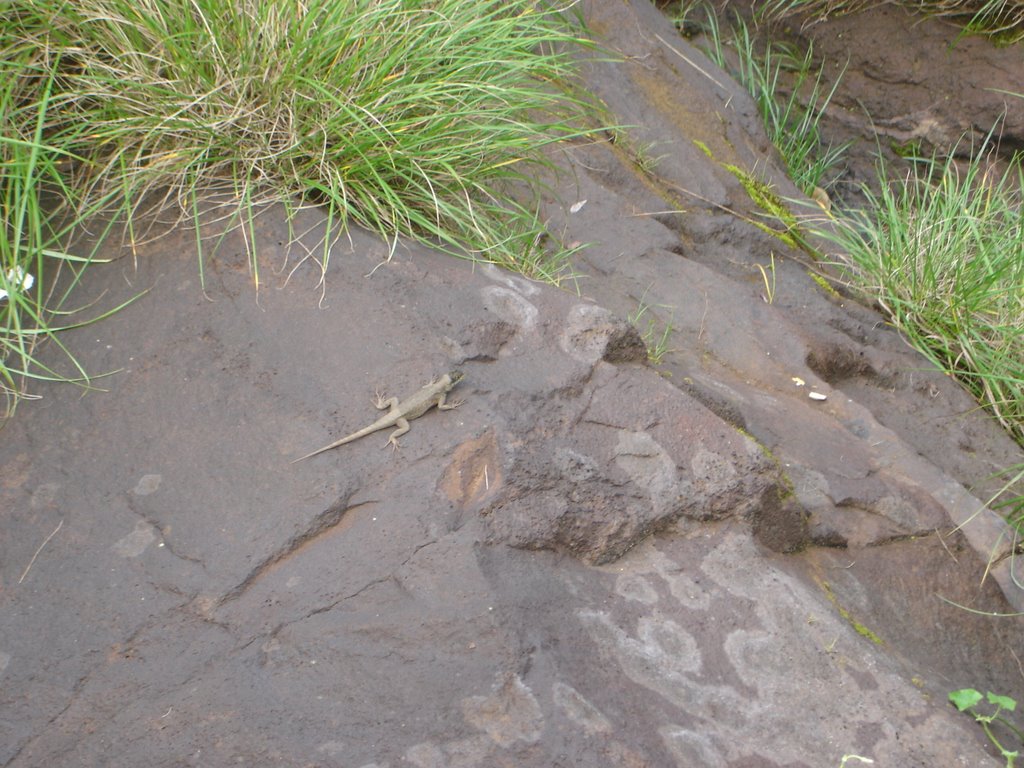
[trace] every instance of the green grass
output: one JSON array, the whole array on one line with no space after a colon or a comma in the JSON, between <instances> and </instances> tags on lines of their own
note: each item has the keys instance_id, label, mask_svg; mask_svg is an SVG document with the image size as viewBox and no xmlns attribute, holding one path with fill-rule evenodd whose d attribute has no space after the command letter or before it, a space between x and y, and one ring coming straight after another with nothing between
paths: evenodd
<instances>
[{"instance_id":1,"label":"green grass","mask_svg":"<svg viewBox=\"0 0 1024 768\"><path fill-rule=\"evenodd\" d=\"M780 152L789 176L800 189L810 196L816 187L826 189L832 185L840 171L846 147L826 145L821 136L820 121L838 86L841 77L828 89L823 83L820 68L815 67L811 48L802 54L778 42L760 46L754 33L746 22L736 17L728 34L724 34L712 9L700 3L681 2L673 15L678 27L694 23L703 30L708 42L702 49L714 62L727 71L748 91L754 100L770 140Z\"/></svg>"},{"instance_id":2,"label":"green grass","mask_svg":"<svg viewBox=\"0 0 1024 768\"><path fill-rule=\"evenodd\" d=\"M986 175L980 158L959 171L953 160L925 165L901 180L883 184L878 195L867 192L869 204L864 211L849 211L835 219L833 239L848 256L849 272L894 321L904 334L938 366L961 379L1018 441L1024 442L1024 222L1021 217L1020 183L1024 182L1024 171L1016 161L1004 176Z\"/></svg>"},{"instance_id":3,"label":"green grass","mask_svg":"<svg viewBox=\"0 0 1024 768\"><path fill-rule=\"evenodd\" d=\"M68 133L44 138L44 128L52 103L55 80L54 70L33 61L32 51L8 45L8 57L0 61L0 124L6 129L0 136L0 345L0 390L4 403L0 416L12 414L28 379L71 381L88 384L90 379L55 335L60 330L98 320L104 313L95 314L87 319L73 319L78 313L67 308L68 298L90 257L73 256L61 248L82 218L108 202L102 198L85 205L67 184L62 169L75 159L63 146L68 140ZM61 352L53 366L41 365L34 354L40 341L51 340ZM21 87L26 79L32 81L34 98L25 98ZM81 132L81 126L66 129L71 132Z\"/></svg>"},{"instance_id":4,"label":"green grass","mask_svg":"<svg viewBox=\"0 0 1024 768\"><path fill-rule=\"evenodd\" d=\"M670 338L674 330L672 318L665 322L661 332L657 331L657 320L648 314L651 310L651 306L645 301L647 293L646 289L638 303L637 309L629 315L628 321L637 328L646 347L648 360L655 365L660 365L667 353L672 351L669 347ZM672 309L666 305L656 305L661 309Z\"/></svg>"},{"instance_id":5,"label":"green grass","mask_svg":"<svg viewBox=\"0 0 1024 768\"><path fill-rule=\"evenodd\" d=\"M588 44L576 19L533 0L435 0L413 3L396 0L82 0L11 0L0 19L3 179L0 206L13 213L0 231L5 266L30 265L40 290L32 294L17 289L6 304L0 375L12 391L16 377L32 367L33 349L48 307L42 274L51 270L75 224L101 211L126 226L131 238L154 211L171 212L179 223L194 223L216 203L222 219L245 227L265 204L323 205L336 230L357 223L395 242L398 236L413 236L470 258L497 263L545 280L557 281L567 267L566 252L547 242L536 209L538 169L550 167L546 153L551 144L578 135L588 104L572 93L575 51ZM329 250L326 238L319 260L325 270ZM251 254L254 278L259 285L256 254Z\"/></svg>"},{"instance_id":6,"label":"green grass","mask_svg":"<svg viewBox=\"0 0 1024 768\"><path fill-rule=\"evenodd\" d=\"M838 214L829 229L816 233L836 243L849 280L881 307L910 342L937 366L962 382L1018 442L1024 445L1024 250L1024 222L1021 215L1021 189L1024 182L1024 169L1017 158L1002 175L985 170L984 152L978 152L976 159L962 168L951 160L920 163L903 180L886 181L886 170L880 166L881 190L877 195L866 190L867 208ZM1009 505L1009 519L1024 519L1024 501L1018 493Z\"/></svg>"}]
</instances>

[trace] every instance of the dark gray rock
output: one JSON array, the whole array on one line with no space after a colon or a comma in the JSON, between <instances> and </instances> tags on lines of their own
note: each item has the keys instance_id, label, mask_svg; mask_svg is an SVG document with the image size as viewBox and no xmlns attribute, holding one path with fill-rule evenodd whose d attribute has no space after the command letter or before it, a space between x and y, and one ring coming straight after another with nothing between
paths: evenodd
<instances>
[{"instance_id":1,"label":"dark gray rock","mask_svg":"<svg viewBox=\"0 0 1024 768\"><path fill-rule=\"evenodd\" d=\"M571 397L549 397L526 433L516 435L514 448L508 450L506 487L483 512L489 522L492 541L503 541L518 547L564 549L593 564L610 563L648 536L685 517L699 522L748 515L755 518L765 499L783 495L781 473L753 442L651 371L619 371L602 363ZM511 407L526 412L529 406L511 401Z\"/></svg>"}]
</instances>

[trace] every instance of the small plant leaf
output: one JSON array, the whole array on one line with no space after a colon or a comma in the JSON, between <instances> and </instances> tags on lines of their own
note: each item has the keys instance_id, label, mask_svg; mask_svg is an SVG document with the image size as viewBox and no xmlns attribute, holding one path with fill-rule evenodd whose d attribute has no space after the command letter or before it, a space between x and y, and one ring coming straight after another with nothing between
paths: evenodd
<instances>
[{"instance_id":1,"label":"small plant leaf","mask_svg":"<svg viewBox=\"0 0 1024 768\"><path fill-rule=\"evenodd\" d=\"M949 693L948 696L950 702L961 712L968 710L980 702L983 698L981 693L974 689L961 689Z\"/></svg>"},{"instance_id":2,"label":"small plant leaf","mask_svg":"<svg viewBox=\"0 0 1024 768\"><path fill-rule=\"evenodd\" d=\"M1010 712L1015 711L1017 704L1016 700L1010 697L998 695L991 692L987 692L987 700L992 704L1000 707Z\"/></svg>"}]
</instances>

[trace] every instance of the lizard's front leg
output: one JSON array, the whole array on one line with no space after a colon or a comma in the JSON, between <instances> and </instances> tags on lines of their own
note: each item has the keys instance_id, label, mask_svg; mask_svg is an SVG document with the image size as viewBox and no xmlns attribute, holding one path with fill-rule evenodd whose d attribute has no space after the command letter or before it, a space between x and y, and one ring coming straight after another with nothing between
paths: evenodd
<instances>
[{"instance_id":1,"label":"lizard's front leg","mask_svg":"<svg viewBox=\"0 0 1024 768\"><path fill-rule=\"evenodd\" d=\"M404 418L398 418L395 423L397 428L390 436L384 447L391 445L395 451L399 448L399 444L397 438L409 431L410 427L409 422Z\"/></svg>"},{"instance_id":2,"label":"lizard's front leg","mask_svg":"<svg viewBox=\"0 0 1024 768\"><path fill-rule=\"evenodd\" d=\"M438 397L437 410L449 410L457 408L465 402L463 400L459 400L448 403L446 401L446 394L443 393Z\"/></svg>"},{"instance_id":3,"label":"lizard's front leg","mask_svg":"<svg viewBox=\"0 0 1024 768\"><path fill-rule=\"evenodd\" d=\"M399 402L397 397L386 398L378 391L375 396L374 405L378 410L382 410L386 409L397 410Z\"/></svg>"}]
</instances>

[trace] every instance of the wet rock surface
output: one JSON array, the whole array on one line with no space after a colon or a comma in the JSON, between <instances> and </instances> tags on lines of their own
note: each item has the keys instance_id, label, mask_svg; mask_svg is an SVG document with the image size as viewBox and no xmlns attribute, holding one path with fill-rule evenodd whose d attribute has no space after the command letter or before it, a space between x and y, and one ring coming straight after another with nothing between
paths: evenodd
<instances>
[{"instance_id":1,"label":"wet rock surface","mask_svg":"<svg viewBox=\"0 0 1024 768\"><path fill-rule=\"evenodd\" d=\"M876 157L880 152L898 176L907 165L903 160L911 151L926 156L955 148L954 154L967 159L991 138L997 156L1007 158L1024 148L1024 78L1019 45L1001 45L983 36L965 34L955 19L925 18L895 6L880 5L869 12L830 18L818 24L797 16L781 26L778 32L802 46L812 45L816 55L825 65L823 81L828 89L838 82L835 101L825 118L825 131L834 142L852 141L850 168L837 189L837 195L857 198L855 187L860 182L874 182Z\"/></svg>"},{"instance_id":2,"label":"wet rock surface","mask_svg":"<svg viewBox=\"0 0 1024 768\"><path fill-rule=\"evenodd\" d=\"M647 5L603 2L586 7L596 33L626 58L590 66L587 86L670 155L645 177L613 143L582 143L567 150L547 213L560 237L594 243L579 257L578 295L405 244L388 260L389 244L356 230L334 244L322 302L317 267L287 252L288 226L273 210L256 220L264 285L254 292L240 233L230 234L200 284L189 232L174 232L129 258L87 272L82 302L151 292L110 319L65 335L91 373L120 369L90 392L45 385L5 428L0 448L0 611L0 762L6 765L515 766L837 766L845 753L893 766L997 766L979 730L945 703L946 691L973 685L1024 698L1018 660L1021 619L978 615L1024 608L1007 556L980 579L1002 529L967 489L987 463L1020 454L949 379L932 372L870 311L821 288L797 254L720 207L755 216L754 205L724 163L773 170L750 103ZM386 430L293 466L290 460L371 422L375 389L402 396L454 366L467 375L453 394L465 404L415 420L396 454L384 449ZM624 321L642 302L674 331L662 368L647 367L641 340ZM774 301L763 301L760 271L772 253L778 270ZM321 215L307 210L294 228L314 246Z\"/></svg>"}]
</instances>

